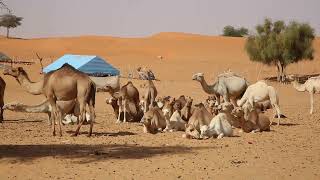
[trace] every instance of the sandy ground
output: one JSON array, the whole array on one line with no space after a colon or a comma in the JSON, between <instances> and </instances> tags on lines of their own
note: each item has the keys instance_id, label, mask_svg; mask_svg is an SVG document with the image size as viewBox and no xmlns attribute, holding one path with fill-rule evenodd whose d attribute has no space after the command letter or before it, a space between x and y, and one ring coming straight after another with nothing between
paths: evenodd
<instances>
[{"instance_id":1,"label":"sandy ground","mask_svg":"<svg viewBox=\"0 0 320 180\"><path fill-rule=\"evenodd\" d=\"M320 179L320 173L320 123L319 96L315 98L315 112L312 116L308 114L309 106L309 94L296 92L290 85L284 85L273 82L268 83L277 88L280 98L281 111L289 118L281 120L281 126L271 126L272 131L254 134L239 133L235 130L237 136L218 140L214 139L204 140L191 140L181 138L182 132L151 134L142 134L142 127L139 123L116 124L111 107L105 104L104 99L109 96L105 93L98 93L96 99L96 106L97 122L94 126L94 134L92 138L85 137L89 126L84 126L81 130L82 134L78 137L69 137L76 127L72 125L63 126L63 137L52 137L51 129L47 124L47 118L45 114L33 114L5 112L5 121L0 126L1 139L0 144L0 179L214 179ZM245 77L252 83L259 79L275 76L275 67L267 67L249 61L244 51L244 38L234 38L215 37L176 33L161 33L151 37L123 39L119 38L90 36L67 38L33 39L29 40L0 38L0 47L1 51L18 59L31 60L38 63L31 66L23 66L29 73L32 80L37 81L41 76L38 62L35 55L35 51L45 58L45 64L66 53L83 54L96 54L106 59L124 73L138 66L146 66L152 69L160 81L155 83L160 95L188 95L194 98L196 102L200 102L207 96L197 82L191 80L192 73L204 71L207 82L212 83L215 75L229 68ZM36 104L42 101L45 97L29 95L18 84L13 78L1 75L7 83L7 88L5 94L5 102L18 101L29 104ZM288 67L287 72L307 75L320 72L320 38L314 44L316 51L314 61L295 64ZM143 82L134 80L134 84L139 88ZM273 119L273 111L268 111L267 115ZM163 60L157 59L159 55L164 56ZM126 83L128 79L122 79L122 84Z\"/></svg>"}]
</instances>

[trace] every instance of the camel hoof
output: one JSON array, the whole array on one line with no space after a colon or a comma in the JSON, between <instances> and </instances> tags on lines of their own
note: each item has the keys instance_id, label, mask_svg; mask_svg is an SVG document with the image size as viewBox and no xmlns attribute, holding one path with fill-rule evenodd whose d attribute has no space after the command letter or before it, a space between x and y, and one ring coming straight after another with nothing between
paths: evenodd
<instances>
[{"instance_id":1,"label":"camel hoof","mask_svg":"<svg viewBox=\"0 0 320 180\"><path fill-rule=\"evenodd\" d=\"M121 122L122 121L118 120L117 119L116 124L120 124Z\"/></svg>"}]
</instances>

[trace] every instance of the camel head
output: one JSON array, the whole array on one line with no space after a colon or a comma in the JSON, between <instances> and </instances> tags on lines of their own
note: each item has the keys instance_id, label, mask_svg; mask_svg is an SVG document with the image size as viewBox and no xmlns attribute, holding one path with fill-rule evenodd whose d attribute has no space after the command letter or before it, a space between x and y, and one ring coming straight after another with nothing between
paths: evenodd
<instances>
[{"instance_id":1,"label":"camel head","mask_svg":"<svg viewBox=\"0 0 320 180\"><path fill-rule=\"evenodd\" d=\"M8 103L3 106L3 110L6 110L17 111L24 110L22 108L23 104L15 102L11 102L13 103Z\"/></svg>"},{"instance_id":2,"label":"camel head","mask_svg":"<svg viewBox=\"0 0 320 180\"><path fill-rule=\"evenodd\" d=\"M191 137L196 139L200 139L200 134L199 132L194 125L190 124L186 124L185 127L185 132L187 137Z\"/></svg>"},{"instance_id":3,"label":"camel head","mask_svg":"<svg viewBox=\"0 0 320 180\"><path fill-rule=\"evenodd\" d=\"M192 76L192 80L199 81L199 82L203 81L204 77L204 74L202 73L197 73Z\"/></svg>"},{"instance_id":4,"label":"camel head","mask_svg":"<svg viewBox=\"0 0 320 180\"><path fill-rule=\"evenodd\" d=\"M21 67L17 67L19 68L8 68L4 69L4 70L3 74L6 75L10 75L16 78L20 75L22 74L26 74L25 70Z\"/></svg>"},{"instance_id":5,"label":"camel head","mask_svg":"<svg viewBox=\"0 0 320 180\"><path fill-rule=\"evenodd\" d=\"M233 105L229 102L225 102L221 104L218 106L218 109L222 112L227 112L231 113L234 108Z\"/></svg>"},{"instance_id":6,"label":"camel head","mask_svg":"<svg viewBox=\"0 0 320 180\"><path fill-rule=\"evenodd\" d=\"M243 107L236 107L232 110L231 114L236 117L240 118L244 116L244 112L242 108Z\"/></svg>"},{"instance_id":7,"label":"camel head","mask_svg":"<svg viewBox=\"0 0 320 180\"><path fill-rule=\"evenodd\" d=\"M200 138L205 139L207 139L209 136L209 129L208 125L204 125L200 127L200 133L201 131Z\"/></svg>"}]
</instances>

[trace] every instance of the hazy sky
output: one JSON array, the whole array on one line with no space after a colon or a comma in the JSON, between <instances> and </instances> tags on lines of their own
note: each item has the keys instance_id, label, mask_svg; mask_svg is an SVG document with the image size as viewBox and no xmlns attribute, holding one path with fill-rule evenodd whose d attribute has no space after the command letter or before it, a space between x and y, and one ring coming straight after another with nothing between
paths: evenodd
<instances>
[{"instance_id":1,"label":"hazy sky","mask_svg":"<svg viewBox=\"0 0 320 180\"><path fill-rule=\"evenodd\" d=\"M253 29L256 24L262 22L265 17L269 17L273 19L280 19L288 21L293 20L310 23L315 28L318 35L320 34L320 0L4 0L17 16L24 16L23 25L12 31L13 35L25 37L73 36L82 35L104 35L133 37L150 35L160 32L183 32L213 35L221 34L223 27L227 25L244 26ZM2 35L5 31L1 28ZM2 9L0 13L6 13Z\"/></svg>"}]
</instances>

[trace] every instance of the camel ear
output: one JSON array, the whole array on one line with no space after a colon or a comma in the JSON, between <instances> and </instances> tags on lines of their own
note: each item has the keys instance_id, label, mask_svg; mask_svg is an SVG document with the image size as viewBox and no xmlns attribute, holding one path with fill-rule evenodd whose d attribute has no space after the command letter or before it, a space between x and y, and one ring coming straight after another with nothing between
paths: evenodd
<instances>
[{"instance_id":1,"label":"camel ear","mask_svg":"<svg viewBox=\"0 0 320 180\"><path fill-rule=\"evenodd\" d=\"M24 71L22 67L18 67L18 71L20 72Z\"/></svg>"}]
</instances>

